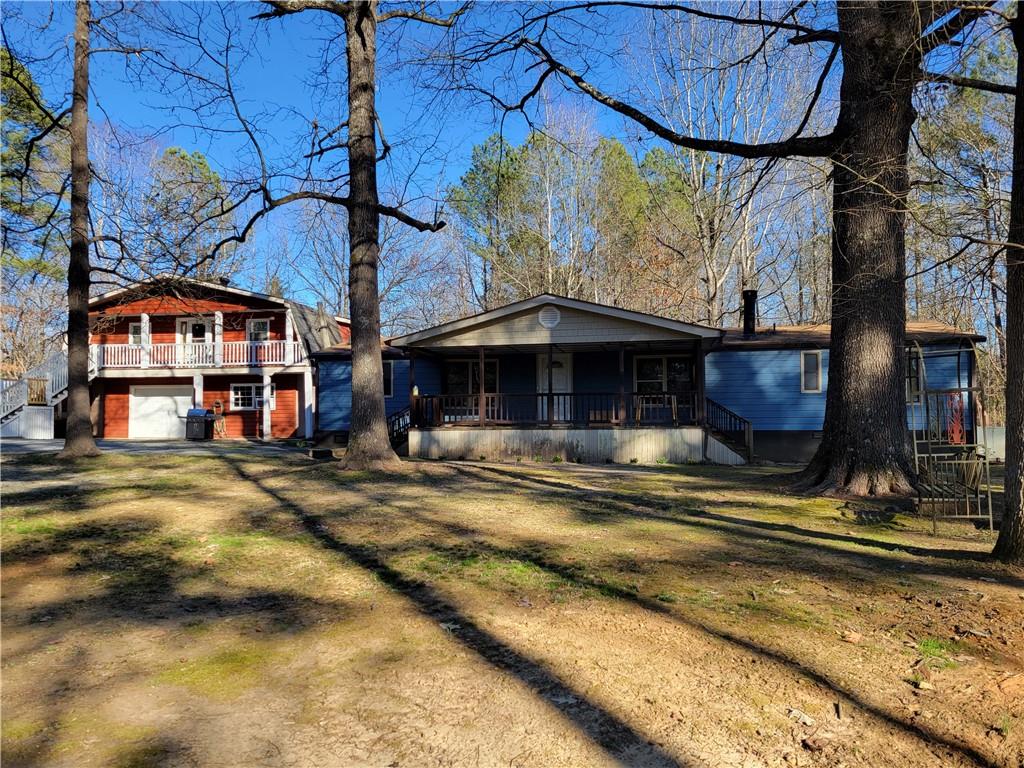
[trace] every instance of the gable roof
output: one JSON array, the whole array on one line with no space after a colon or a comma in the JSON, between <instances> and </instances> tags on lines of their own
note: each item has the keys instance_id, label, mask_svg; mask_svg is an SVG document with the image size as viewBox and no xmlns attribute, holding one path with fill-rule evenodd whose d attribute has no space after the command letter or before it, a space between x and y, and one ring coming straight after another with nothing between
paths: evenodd
<instances>
[{"instance_id":1,"label":"gable roof","mask_svg":"<svg viewBox=\"0 0 1024 768\"><path fill-rule=\"evenodd\" d=\"M823 323L810 325L780 326L769 328L758 328L754 336L744 337L741 328L726 328L721 347L731 349L827 349L830 345L831 324ZM916 342L922 344L936 344L967 340L976 342L985 340L984 336L959 330L955 327L932 321L909 321L906 325L906 337L908 342Z\"/></svg>"},{"instance_id":2,"label":"gable roof","mask_svg":"<svg viewBox=\"0 0 1024 768\"><path fill-rule=\"evenodd\" d=\"M675 332L699 338L715 339L721 337L721 330L662 317L655 315L552 294L540 294L505 306L437 325L420 331L391 338L388 342L395 346L416 345L430 340L468 330L535 309L547 306L583 312Z\"/></svg>"},{"instance_id":3,"label":"gable roof","mask_svg":"<svg viewBox=\"0 0 1024 768\"><path fill-rule=\"evenodd\" d=\"M253 298L283 305L289 304L288 299L235 287L225 283L208 281L189 277L166 274L160 274L104 293L91 298L89 302L90 308L106 303L123 295L136 291L145 286L156 286L161 283L186 283L230 294L248 298Z\"/></svg>"}]
</instances>

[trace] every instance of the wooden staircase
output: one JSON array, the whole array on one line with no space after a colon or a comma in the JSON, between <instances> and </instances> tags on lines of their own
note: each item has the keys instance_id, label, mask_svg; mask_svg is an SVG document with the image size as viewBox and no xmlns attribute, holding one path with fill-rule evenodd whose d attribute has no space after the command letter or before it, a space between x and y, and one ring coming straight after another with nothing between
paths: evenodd
<instances>
[{"instance_id":1,"label":"wooden staircase","mask_svg":"<svg viewBox=\"0 0 1024 768\"><path fill-rule=\"evenodd\" d=\"M713 400L705 397L703 425L710 434L745 459L748 463L752 463L755 457L753 446L753 427L751 422Z\"/></svg>"},{"instance_id":2,"label":"wooden staircase","mask_svg":"<svg viewBox=\"0 0 1024 768\"><path fill-rule=\"evenodd\" d=\"M5 424L20 416L26 407L33 406L53 407L62 401L67 397L68 384L67 355L63 349L51 355L39 365L27 371L16 381L5 386L0 392L0 425ZM96 376L96 368L94 361L90 358L89 377L90 381Z\"/></svg>"}]
</instances>

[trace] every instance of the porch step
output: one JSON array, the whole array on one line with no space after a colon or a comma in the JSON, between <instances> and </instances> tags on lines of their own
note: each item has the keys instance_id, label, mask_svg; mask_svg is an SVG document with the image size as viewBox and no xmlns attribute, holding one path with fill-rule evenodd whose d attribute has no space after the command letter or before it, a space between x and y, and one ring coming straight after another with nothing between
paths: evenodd
<instances>
[{"instance_id":1,"label":"porch step","mask_svg":"<svg viewBox=\"0 0 1024 768\"><path fill-rule=\"evenodd\" d=\"M754 454L747 456L746 446L740 441L732 437L709 426L705 426L707 433L740 456L745 458L750 463L755 463L758 455Z\"/></svg>"}]
</instances>

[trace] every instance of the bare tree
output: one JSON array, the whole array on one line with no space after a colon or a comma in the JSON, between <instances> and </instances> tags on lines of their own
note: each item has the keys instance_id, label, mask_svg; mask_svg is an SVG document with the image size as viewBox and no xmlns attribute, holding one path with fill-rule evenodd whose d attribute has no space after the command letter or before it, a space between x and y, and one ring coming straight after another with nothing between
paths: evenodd
<instances>
[{"instance_id":1,"label":"bare tree","mask_svg":"<svg viewBox=\"0 0 1024 768\"><path fill-rule=\"evenodd\" d=\"M89 295L91 278L89 216L89 194L91 179L88 148L89 119L88 115L91 8L89 0L77 0L75 17L73 79L70 133L71 141L71 175L70 250L67 280L68 316L68 412L65 445L58 458L75 458L98 455L99 450L93 437L89 393Z\"/></svg>"},{"instance_id":2,"label":"bare tree","mask_svg":"<svg viewBox=\"0 0 1024 768\"><path fill-rule=\"evenodd\" d=\"M1006 250L1006 294L1007 306L1006 343L1007 365L1006 394L1006 472L1004 490L1004 510L994 556L1009 562L1024 563L1024 19L1018 11L1011 23L1012 36L1018 53L1016 74L1013 143L1013 166L1008 243Z\"/></svg>"},{"instance_id":3,"label":"bare tree","mask_svg":"<svg viewBox=\"0 0 1024 768\"><path fill-rule=\"evenodd\" d=\"M772 161L789 157L825 157L832 162L833 218L830 376L822 443L800 479L801 486L821 491L860 494L906 493L915 480L905 424L905 207L908 190L907 154L914 117L913 96L918 84L940 77L924 73L923 65L929 54L959 39L984 10L981 6L924 2L869 5L841 1L836 7L836 28L800 19L814 10L799 4L771 18L761 9L756 15L673 3L644 4L595 1L530 12L508 32L480 35L464 52L462 60L474 66L505 58L528 61L527 73L533 76L523 95L503 96L493 88L476 86L505 111L520 110L548 79L557 78L672 145L687 149ZM806 106L794 116L786 136L772 141L706 138L677 131L647 111L597 85L587 74L566 62L585 37L601 39L590 18L605 8L639 6L649 13L693 15L712 22L764 30L754 51L736 54L740 63L759 61L786 35L791 46L824 45L820 72ZM805 134L841 53L842 67L838 110L831 132Z\"/></svg>"},{"instance_id":4,"label":"bare tree","mask_svg":"<svg viewBox=\"0 0 1024 768\"><path fill-rule=\"evenodd\" d=\"M384 403L380 332L380 298L378 289L380 216L389 216L422 232L443 229L443 220L422 221L398 207L382 204L378 190L377 163L391 150L378 131L379 121L375 103L378 23L406 19L447 29L464 11L464 7L443 18L430 15L424 5L380 12L376 1L352 2L341 0L265 0L266 9L257 19L279 19L306 12L318 12L341 23L345 46L347 115L334 126L322 129L314 120L304 173L275 172L270 166L253 122L244 115L231 78L230 54L236 51L231 29L226 30L223 51L213 51L204 27L188 30L176 23L165 23L163 30L200 53L201 59L217 61L222 69L220 82L197 77L195 72L166 57L152 62L155 67L185 80L197 88L213 91L213 100L227 107L250 144L258 165L255 184L250 177L236 180L233 202L220 210L221 216L255 201L256 208L236 233L220 241L207 256L211 259L222 247L245 241L257 223L272 211L304 199L345 208L350 253L348 295L352 324L352 425L344 465L353 468L393 466L398 460L389 442ZM318 179L312 175L312 166L342 149L348 162L344 170ZM294 183L292 191L281 192L280 183ZM224 8L219 6L217 12L224 18Z\"/></svg>"}]
</instances>

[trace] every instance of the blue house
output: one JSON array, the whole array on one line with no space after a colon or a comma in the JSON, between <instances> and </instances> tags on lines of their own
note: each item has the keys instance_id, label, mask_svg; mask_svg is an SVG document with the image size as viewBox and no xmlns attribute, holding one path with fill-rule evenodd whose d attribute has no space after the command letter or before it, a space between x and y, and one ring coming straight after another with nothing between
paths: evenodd
<instances>
[{"instance_id":1,"label":"blue house","mask_svg":"<svg viewBox=\"0 0 1024 768\"><path fill-rule=\"evenodd\" d=\"M754 296L750 296L745 330L714 328L609 306L547 294L391 339L384 349L385 402L396 432L407 438L409 455L424 458L555 459L591 462L681 463L703 461L738 465L756 457L778 461L805 461L814 451L822 429L828 380L829 328L823 325L754 329ZM910 323L907 340L927 351L928 387L969 387L974 365L972 342L981 338L936 323ZM342 345L318 352L318 430L345 435L351 423L351 351Z\"/></svg>"}]
</instances>

